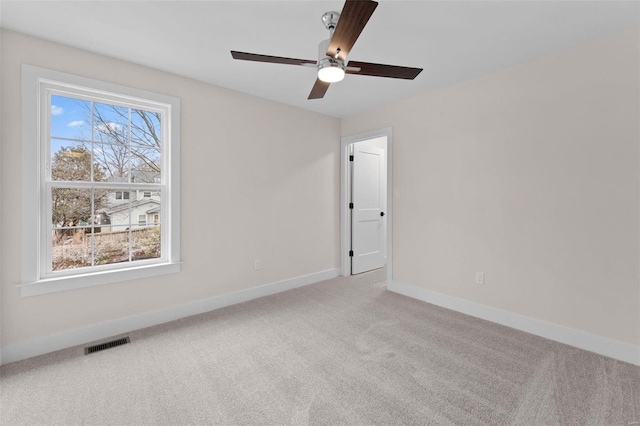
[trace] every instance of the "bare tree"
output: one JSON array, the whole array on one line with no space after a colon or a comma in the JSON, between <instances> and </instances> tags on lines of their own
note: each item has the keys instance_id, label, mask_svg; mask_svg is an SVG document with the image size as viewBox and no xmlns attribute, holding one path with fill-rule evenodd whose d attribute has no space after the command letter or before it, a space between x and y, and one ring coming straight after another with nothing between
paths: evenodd
<instances>
[{"instance_id":1,"label":"bare tree","mask_svg":"<svg viewBox=\"0 0 640 426\"><path fill-rule=\"evenodd\" d=\"M54 181L91 181L93 168L93 175L94 181L104 180L104 172L98 163L92 164L90 152L84 146L74 146L72 147L63 147L54 154L52 165L52 177ZM83 222L89 224L92 216L91 205L92 193L90 188L52 188L52 220L54 224L60 224L64 226L75 226ZM94 205L96 209L100 207L105 195L103 191L98 190L93 193Z\"/></svg>"},{"instance_id":2,"label":"bare tree","mask_svg":"<svg viewBox=\"0 0 640 426\"><path fill-rule=\"evenodd\" d=\"M160 133L161 114L142 110L125 108L101 103L99 107L93 106L93 140L102 144L99 148L94 148L94 158L105 170L109 178L124 178L130 173L145 172L147 175L161 173L161 148L162 142ZM90 106L87 105L87 114L91 116Z\"/></svg>"}]
</instances>

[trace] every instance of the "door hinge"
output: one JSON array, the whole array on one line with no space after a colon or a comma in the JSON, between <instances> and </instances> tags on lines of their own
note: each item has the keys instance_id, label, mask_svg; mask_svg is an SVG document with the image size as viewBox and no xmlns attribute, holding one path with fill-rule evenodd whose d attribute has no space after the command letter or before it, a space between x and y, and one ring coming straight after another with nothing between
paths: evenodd
<instances>
[{"instance_id":1,"label":"door hinge","mask_svg":"<svg viewBox=\"0 0 640 426\"><path fill-rule=\"evenodd\" d=\"M353 257L354 253L353 250L350 250L349 252L349 256L352 257Z\"/></svg>"},{"instance_id":2,"label":"door hinge","mask_svg":"<svg viewBox=\"0 0 640 426\"><path fill-rule=\"evenodd\" d=\"M354 155L350 155L349 157L349 161L354 161Z\"/></svg>"},{"instance_id":3,"label":"door hinge","mask_svg":"<svg viewBox=\"0 0 640 426\"><path fill-rule=\"evenodd\" d=\"M349 203L349 209L353 209L354 208L354 204L353 203Z\"/></svg>"}]
</instances>

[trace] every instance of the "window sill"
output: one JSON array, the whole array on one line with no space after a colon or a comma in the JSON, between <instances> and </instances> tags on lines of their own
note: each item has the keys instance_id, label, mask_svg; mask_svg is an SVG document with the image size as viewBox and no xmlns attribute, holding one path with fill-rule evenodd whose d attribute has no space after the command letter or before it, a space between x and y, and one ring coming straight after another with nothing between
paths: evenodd
<instances>
[{"instance_id":1,"label":"window sill","mask_svg":"<svg viewBox=\"0 0 640 426\"><path fill-rule=\"evenodd\" d=\"M112 283L132 280L174 273L180 272L181 262L174 262L134 267L123 270L104 271L70 276L42 279L34 282L17 285L21 290L22 297L32 296L76 289Z\"/></svg>"}]
</instances>

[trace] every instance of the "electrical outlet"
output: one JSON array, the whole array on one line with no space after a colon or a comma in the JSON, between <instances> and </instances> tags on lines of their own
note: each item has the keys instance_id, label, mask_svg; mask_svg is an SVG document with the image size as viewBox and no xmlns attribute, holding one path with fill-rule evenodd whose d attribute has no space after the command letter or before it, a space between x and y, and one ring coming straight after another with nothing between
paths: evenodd
<instances>
[{"instance_id":1,"label":"electrical outlet","mask_svg":"<svg viewBox=\"0 0 640 426\"><path fill-rule=\"evenodd\" d=\"M256 271L261 269L261 260L259 259L255 259L254 262L254 270Z\"/></svg>"},{"instance_id":2,"label":"electrical outlet","mask_svg":"<svg viewBox=\"0 0 640 426\"><path fill-rule=\"evenodd\" d=\"M476 272L475 279L476 284L483 285L484 285L484 273L482 272Z\"/></svg>"}]
</instances>

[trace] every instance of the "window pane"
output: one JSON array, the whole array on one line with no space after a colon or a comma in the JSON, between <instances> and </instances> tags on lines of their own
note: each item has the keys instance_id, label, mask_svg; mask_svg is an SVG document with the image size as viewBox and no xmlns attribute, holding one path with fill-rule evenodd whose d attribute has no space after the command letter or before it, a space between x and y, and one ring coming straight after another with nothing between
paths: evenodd
<instances>
[{"instance_id":1,"label":"window pane","mask_svg":"<svg viewBox=\"0 0 640 426\"><path fill-rule=\"evenodd\" d=\"M91 181L91 159L90 144L67 141L66 140L52 139L50 144L51 148L51 168L52 180L59 181ZM94 172L99 175L100 171L94 168Z\"/></svg>"},{"instance_id":2,"label":"window pane","mask_svg":"<svg viewBox=\"0 0 640 426\"><path fill-rule=\"evenodd\" d=\"M161 232L160 228L161 212L161 191L147 191L151 197L144 197L145 191L140 191L138 196L141 197L132 203L132 215L134 211L140 221L140 219L146 220L146 223L140 222L132 227L132 260L156 258L161 257Z\"/></svg>"},{"instance_id":3,"label":"window pane","mask_svg":"<svg viewBox=\"0 0 640 426\"><path fill-rule=\"evenodd\" d=\"M137 197L136 199L132 204L136 210L136 214L141 215L145 215L147 218L147 223L151 223L154 214L160 214L161 206L161 193L158 189L152 191L148 190L146 191L141 191L133 192L131 196Z\"/></svg>"},{"instance_id":4,"label":"window pane","mask_svg":"<svg viewBox=\"0 0 640 426\"><path fill-rule=\"evenodd\" d=\"M159 150L152 148L143 147L132 145L131 148L131 158L132 182L139 183L161 183L161 156Z\"/></svg>"},{"instance_id":5,"label":"window pane","mask_svg":"<svg viewBox=\"0 0 640 426\"><path fill-rule=\"evenodd\" d=\"M119 145L128 146L129 142L129 108L100 103L94 103L94 117L93 136L95 142L113 143Z\"/></svg>"},{"instance_id":6,"label":"window pane","mask_svg":"<svg viewBox=\"0 0 640 426\"><path fill-rule=\"evenodd\" d=\"M162 140L161 125L161 113L132 109L131 112L131 140L133 144L150 147L160 148Z\"/></svg>"},{"instance_id":7,"label":"window pane","mask_svg":"<svg viewBox=\"0 0 640 426\"><path fill-rule=\"evenodd\" d=\"M106 213L106 208L107 198L110 194L110 190L99 188L101 189L96 188L94 191L94 204L93 219L93 223L96 228L94 232L100 232L100 226L111 225L110 217Z\"/></svg>"},{"instance_id":8,"label":"window pane","mask_svg":"<svg viewBox=\"0 0 640 426\"><path fill-rule=\"evenodd\" d=\"M63 229L57 228L52 234L52 270L55 271L79 268L84 267L91 266L91 228L86 227L80 228Z\"/></svg>"},{"instance_id":9,"label":"window pane","mask_svg":"<svg viewBox=\"0 0 640 426\"><path fill-rule=\"evenodd\" d=\"M96 189L94 202L95 208L95 216L101 225L108 225L112 227L110 230L112 232L128 230L131 225L130 216L130 209L132 209L130 195L131 191L125 190L121 188L115 188L111 189Z\"/></svg>"},{"instance_id":10,"label":"window pane","mask_svg":"<svg viewBox=\"0 0 640 426\"><path fill-rule=\"evenodd\" d=\"M91 223L92 214L91 207L91 189L58 188L52 188L52 222L55 227L84 226Z\"/></svg>"},{"instance_id":11,"label":"window pane","mask_svg":"<svg viewBox=\"0 0 640 426\"><path fill-rule=\"evenodd\" d=\"M91 102L57 95L52 95L50 108L51 120L51 136L56 137L78 139L91 140Z\"/></svg>"},{"instance_id":12,"label":"window pane","mask_svg":"<svg viewBox=\"0 0 640 426\"><path fill-rule=\"evenodd\" d=\"M133 176L135 182L146 183L160 183L162 159L161 154L162 141L161 124L161 114L142 110L137 110L133 109L131 112L131 131L132 135L131 140L131 155Z\"/></svg>"},{"instance_id":13,"label":"window pane","mask_svg":"<svg viewBox=\"0 0 640 426\"><path fill-rule=\"evenodd\" d=\"M94 219L94 223L99 225L102 224L110 224L104 221L108 218L100 213L106 208L107 200L110 194L113 195L110 190L102 188L94 188L94 210L93 215Z\"/></svg>"},{"instance_id":14,"label":"window pane","mask_svg":"<svg viewBox=\"0 0 640 426\"><path fill-rule=\"evenodd\" d=\"M130 155L129 146L117 143L113 144L93 143L94 173L94 181L125 182L129 182L129 161Z\"/></svg>"},{"instance_id":15,"label":"window pane","mask_svg":"<svg viewBox=\"0 0 640 426\"><path fill-rule=\"evenodd\" d=\"M161 257L161 241L160 226L155 226L150 224L146 226L134 226L132 229L132 260L136 260L157 258Z\"/></svg>"},{"instance_id":16,"label":"window pane","mask_svg":"<svg viewBox=\"0 0 640 426\"><path fill-rule=\"evenodd\" d=\"M129 238L130 234L128 230L118 230L119 228L107 226L101 226L94 236L95 265L100 265L124 262L129 262Z\"/></svg>"}]
</instances>

